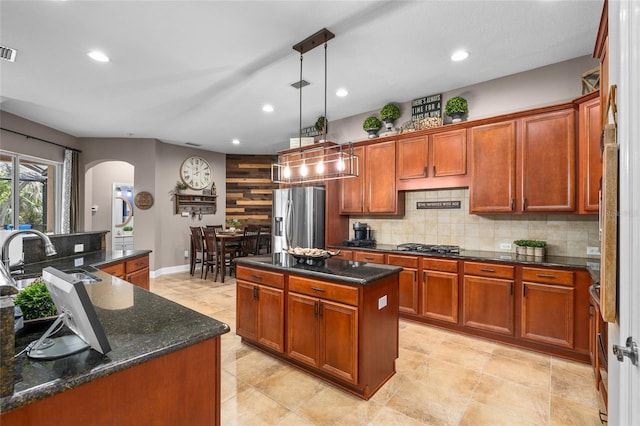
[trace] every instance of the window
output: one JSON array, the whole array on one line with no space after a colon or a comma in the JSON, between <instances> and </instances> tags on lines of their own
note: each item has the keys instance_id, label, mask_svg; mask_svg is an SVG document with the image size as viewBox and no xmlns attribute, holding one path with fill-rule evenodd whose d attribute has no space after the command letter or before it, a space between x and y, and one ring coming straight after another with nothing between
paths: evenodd
<instances>
[{"instance_id":1,"label":"window","mask_svg":"<svg viewBox=\"0 0 640 426\"><path fill-rule=\"evenodd\" d=\"M60 184L61 164L34 158L6 153L0 153L0 217L2 229L35 229L45 232L59 232L60 210L55 207L61 205L60 199L61 189Z\"/></svg>"}]
</instances>

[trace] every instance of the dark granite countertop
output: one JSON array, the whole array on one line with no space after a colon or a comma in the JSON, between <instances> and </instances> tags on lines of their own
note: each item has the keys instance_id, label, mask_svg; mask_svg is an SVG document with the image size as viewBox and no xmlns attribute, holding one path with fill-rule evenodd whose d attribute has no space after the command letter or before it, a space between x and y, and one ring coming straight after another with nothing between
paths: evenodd
<instances>
[{"instance_id":1,"label":"dark granite countertop","mask_svg":"<svg viewBox=\"0 0 640 426\"><path fill-rule=\"evenodd\" d=\"M24 275L28 275L39 274L43 268L50 266L62 270L67 270L77 268L82 268L93 272L98 267L104 266L151 253L151 250L115 250L113 251L99 251L79 253L77 255L46 260L39 262L24 264Z\"/></svg>"},{"instance_id":2,"label":"dark granite countertop","mask_svg":"<svg viewBox=\"0 0 640 426\"><path fill-rule=\"evenodd\" d=\"M235 260L237 264L256 267L293 274L355 285L365 285L402 271L402 267L361 262L357 262L338 259L328 259L317 264L298 263L294 257L285 253L275 253L270 256L242 257Z\"/></svg>"},{"instance_id":3,"label":"dark granite countertop","mask_svg":"<svg viewBox=\"0 0 640 426\"><path fill-rule=\"evenodd\" d=\"M85 285L113 350L103 355L91 349L56 360L46 361L35 361L21 354L15 361L15 387L13 395L1 399L0 410L5 412L134 366L166 354L227 333L230 329L228 325L180 305L101 271L92 272L103 281ZM33 325L18 332L16 336L16 353L41 336L51 322L39 326ZM86 253L84 259L97 265L149 252L142 249L123 253L102 253L90 258Z\"/></svg>"},{"instance_id":4,"label":"dark granite countertop","mask_svg":"<svg viewBox=\"0 0 640 426\"><path fill-rule=\"evenodd\" d=\"M446 254L428 253L398 250L396 245L377 244L375 248L350 247L335 245L329 247L347 250L381 252L397 254L405 254L457 259L499 262L521 264L531 266L538 266L588 269L590 272L599 270L600 262L600 258L584 258L574 257L552 256L548 255L542 258L530 256L521 256L514 253L470 250L461 250L459 254Z\"/></svg>"}]
</instances>

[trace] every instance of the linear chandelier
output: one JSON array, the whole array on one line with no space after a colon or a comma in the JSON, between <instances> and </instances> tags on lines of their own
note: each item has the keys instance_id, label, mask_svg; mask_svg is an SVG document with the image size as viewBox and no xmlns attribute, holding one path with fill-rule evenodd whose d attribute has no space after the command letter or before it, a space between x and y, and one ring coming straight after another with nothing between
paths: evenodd
<instances>
[{"instance_id":1,"label":"linear chandelier","mask_svg":"<svg viewBox=\"0 0 640 426\"><path fill-rule=\"evenodd\" d=\"M318 147L302 150L302 83L299 88L299 154L288 154L279 156L279 161L271 165L271 180L275 183L299 183L314 182L357 177L359 164L357 156L353 154L353 147L351 142L346 149L343 145L328 144L326 140L327 118L327 42L336 36L325 28L292 47L300 54L300 83L303 82L302 68L304 54L324 42L324 124L322 130L322 143Z\"/></svg>"}]
</instances>

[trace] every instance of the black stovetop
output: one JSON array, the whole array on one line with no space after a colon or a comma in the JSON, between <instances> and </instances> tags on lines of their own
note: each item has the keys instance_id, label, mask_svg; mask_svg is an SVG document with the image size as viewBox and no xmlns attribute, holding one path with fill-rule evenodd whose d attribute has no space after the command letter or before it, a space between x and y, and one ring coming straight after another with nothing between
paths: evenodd
<instances>
[{"instance_id":1,"label":"black stovetop","mask_svg":"<svg viewBox=\"0 0 640 426\"><path fill-rule=\"evenodd\" d=\"M409 251L429 253L452 254L460 254L460 247L456 245L437 245L417 243L404 243L398 245L397 248L400 251Z\"/></svg>"}]
</instances>

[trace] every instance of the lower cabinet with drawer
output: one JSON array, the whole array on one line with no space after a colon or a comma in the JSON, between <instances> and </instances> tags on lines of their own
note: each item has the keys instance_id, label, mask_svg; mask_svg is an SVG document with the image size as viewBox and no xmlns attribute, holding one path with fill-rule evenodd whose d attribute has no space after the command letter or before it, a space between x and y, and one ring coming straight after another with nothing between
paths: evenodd
<instances>
[{"instance_id":1,"label":"lower cabinet with drawer","mask_svg":"<svg viewBox=\"0 0 640 426\"><path fill-rule=\"evenodd\" d=\"M515 266L474 262L464 262L463 295L462 314L464 326L506 335L513 336L515 331L514 302Z\"/></svg>"},{"instance_id":2,"label":"lower cabinet with drawer","mask_svg":"<svg viewBox=\"0 0 640 426\"><path fill-rule=\"evenodd\" d=\"M144 255L108 265L97 267L102 271L142 288L149 290L149 255Z\"/></svg>"},{"instance_id":3,"label":"lower cabinet with drawer","mask_svg":"<svg viewBox=\"0 0 640 426\"><path fill-rule=\"evenodd\" d=\"M236 273L237 307L236 334L261 344L279 353L284 353L284 274L245 267L238 265Z\"/></svg>"},{"instance_id":4,"label":"lower cabinet with drawer","mask_svg":"<svg viewBox=\"0 0 640 426\"><path fill-rule=\"evenodd\" d=\"M439 259L424 257L422 263L421 306L420 315L424 317L456 324L458 323L458 306L459 302L458 291L458 261L454 260Z\"/></svg>"},{"instance_id":5,"label":"lower cabinet with drawer","mask_svg":"<svg viewBox=\"0 0 640 426\"><path fill-rule=\"evenodd\" d=\"M396 266L400 266L404 268L399 275L399 311L402 313L417 315L419 311L419 268L420 258L416 256L389 254L387 256L387 264Z\"/></svg>"}]
</instances>

